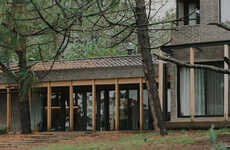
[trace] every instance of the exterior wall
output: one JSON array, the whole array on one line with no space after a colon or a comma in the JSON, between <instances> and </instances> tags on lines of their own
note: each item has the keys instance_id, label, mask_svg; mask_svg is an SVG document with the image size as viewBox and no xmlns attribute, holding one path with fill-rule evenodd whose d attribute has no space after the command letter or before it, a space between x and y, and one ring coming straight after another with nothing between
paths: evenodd
<instances>
[{"instance_id":1,"label":"exterior wall","mask_svg":"<svg viewBox=\"0 0 230 150\"><path fill-rule=\"evenodd\" d=\"M178 28L177 26L178 31L172 31L172 45L177 44L181 44L199 42L205 42L218 41L229 40L230 38L230 32L226 31L226 30L221 28L214 25L207 25L210 23L218 23L219 21L219 0L200 0L200 24L196 25L182 25L182 21L181 24L180 22ZM178 5L179 12L178 16L181 17L183 16L183 4L179 3Z\"/></svg>"}]
</instances>

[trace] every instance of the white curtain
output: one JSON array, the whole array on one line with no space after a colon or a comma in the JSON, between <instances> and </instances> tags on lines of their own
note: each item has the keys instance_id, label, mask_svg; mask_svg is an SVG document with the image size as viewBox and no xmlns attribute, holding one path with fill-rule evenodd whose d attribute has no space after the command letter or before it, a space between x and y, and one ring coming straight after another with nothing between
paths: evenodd
<instances>
[{"instance_id":1,"label":"white curtain","mask_svg":"<svg viewBox=\"0 0 230 150\"><path fill-rule=\"evenodd\" d=\"M190 72L188 68L180 68L180 90L179 88L180 92L180 112L182 116L189 116L190 114L190 95L189 97L190 89Z\"/></svg>"},{"instance_id":2,"label":"white curtain","mask_svg":"<svg viewBox=\"0 0 230 150\"><path fill-rule=\"evenodd\" d=\"M205 78L204 80L205 71L201 69L195 69L195 115L199 116L200 115L205 115Z\"/></svg>"}]
</instances>

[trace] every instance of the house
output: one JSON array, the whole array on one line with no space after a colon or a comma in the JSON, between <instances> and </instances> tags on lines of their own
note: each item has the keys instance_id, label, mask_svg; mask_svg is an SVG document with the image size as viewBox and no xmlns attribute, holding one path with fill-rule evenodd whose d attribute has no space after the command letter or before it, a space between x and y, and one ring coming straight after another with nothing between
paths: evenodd
<instances>
[{"instance_id":1,"label":"house","mask_svg":"<svg viewBox=\"0 0 230 150\"><path fill-rule=\"evenodd\" d=\"M162 50L171 56L186 63L197 64L205 64L228 69L230 68L224 61L224 57L229 57L230 31L226 30L226 26L230 25L230 12L229 8L230 4L230 0L177 0L177 31L172 31L172 40L171 44L162 47ZM230 114L230 99L229 76L209 70L201 69L191 69L174 65L170 65L168 71L170 78L171 99L170 126L175 128L182 127L208 127L212 124L219 126L229 126L230 120L229 116Z\"/></svg>"},{"instance_id":2,"label":"house","mask_svg":"<svg viewBox=\"0 0 230 150\"><path fill-rule=\"evenodd\" d=\"M148 130L153 128L151 113L149 108L147 92L145 84L142 62L140 56L119 56L117 57L111 57L80 59L69 61L58 61L53 64L53 62L42 62L36 63L33 67L33 71L38 77L37 81L29 93L28 99L30 107L32 129L39 131L63 131L67 130L82 131L86 131L91 130L95 131L132 130ZM16 86L7 79L7 77L0 73L0 129L6 128L10 131L19 131L20 127L19 112L17 105L17 93ZM158 62L154 61L155 71L158 72ZM52 70L47 74L52 65ZM158 74L154 77L158 80Z\"/></svg>"},{"instance_id":3,"label":"house","mask_svg":"<svg viewBox=\"0 0 230 150\"><path fill-rule=\"evenodd\" d=\"M83 131L91 130L96 131L131 130L148 130L153 128L144 76L142 62L140 56L120 56L116 57L110 57L81 59L70 61L44 62L37 63L33 67L33 71L38 77L37 81L29 93L28 99L30 106L32 129L42 131L62 131L66 130ZM153 77L158 81L159 93L164 119L168 128L199 128L203 127L207 128L214 124L217 126L230 126L230 101L229 76L209 70L188 68L153 60L155 71L159 73ZM230 23L229 9L225 6L230 6L230 0L177 0L177 30L172 31L172 42L168 45L161 47L162 51L168 55L184 62L194 64L206 64L228 69L228 65L224 61L224 57L229 57L230 33L224 27ZM17 103L17 94L16 85L0 72L0 129L6 128L10 131L18 131L20 124ZM226 24L218 27L217 23Z\"/></svg>"}]
</instances>

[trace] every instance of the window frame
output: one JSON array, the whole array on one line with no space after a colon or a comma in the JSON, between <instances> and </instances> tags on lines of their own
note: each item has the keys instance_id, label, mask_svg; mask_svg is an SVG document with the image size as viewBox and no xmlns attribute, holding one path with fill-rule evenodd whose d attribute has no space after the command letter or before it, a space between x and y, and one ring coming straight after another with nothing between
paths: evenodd
<instances>
[{"instance_id":1,"label":"window frame","mask_svg":"<svg viewBox=\"0 0 230 150\"><path fill-rule=\"evenodd\" d=\"M177 117L180 118L189 118L192 116L190 115L181 115L181 105L180 90L180 70L182 67L178 65L177 66ZM194 115L195 118L201 118L208 117L206 118L215 117L224 117L224 113L223 115ZM217 63L219 64L221 63L225 63L222 61L217 61L213 62L209 62L199 63L202 64L213 65ZM206 91L205 94L205 111L207 111L207 102ZM206 84L205 86L205 91L206 89ZM207 74L206 72L205 75Z\"/></svg>"},{"instance_id":2,"label":"window frame","mask_svg":"<svg viewBox=\"0 0 230 150\"><path fill-rule=\"evenodd\" d=\"M183 3L183 8L184 18L183 25L191 25L193 24L190 24L190 19L188 15L189 13L189 4L193 3L197 5L196 6L200 11L200 2L201 4L200 0L194 0L194 2L192 2L188 0L184 0ZM200 24L200 14L199 17L196 13L196 19L193 20L196 20L196 24L193 25L195 25ZM178 8L177 12L178 11L177 13L179 13L179 8ZM180 3L176 4L179 5L179 4ZM176 6L178 7L180 6Z\"/></svg>"}]
</instances>

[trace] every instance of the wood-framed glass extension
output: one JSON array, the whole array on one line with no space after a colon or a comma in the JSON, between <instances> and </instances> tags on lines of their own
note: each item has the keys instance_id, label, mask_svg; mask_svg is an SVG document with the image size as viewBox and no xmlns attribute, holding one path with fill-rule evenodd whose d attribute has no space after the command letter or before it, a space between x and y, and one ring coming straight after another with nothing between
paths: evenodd
<instances>
[{"instance_id":1,"label":"wood-framed glass extension","mask_svg":"<svg viewBox=\"0 0 230 150\"><path fill-rule=\"evenodd\" d=\"M121 78L122 79L94 80L71 81L63 82L45 82L34 85L29 94L28 101L30 104L32 130L39 131L67 131L71 130L78 131L103 131L126 130L147 130L152 129L153 125L150 109L148 102L148 96L145 84L145 80L142 78L129 78L125 79ZM19 129L20 122L15 120L15 118L20 118L15 115L15 109L17 105L13 103L17 101L17 89L4 88L0 92L0 98L5 99L4 104L1 104L2 110L7 110L3 114L2 121L0 125L6 127L9 131L15 128Z\"/></svg>"}]
</instances>

